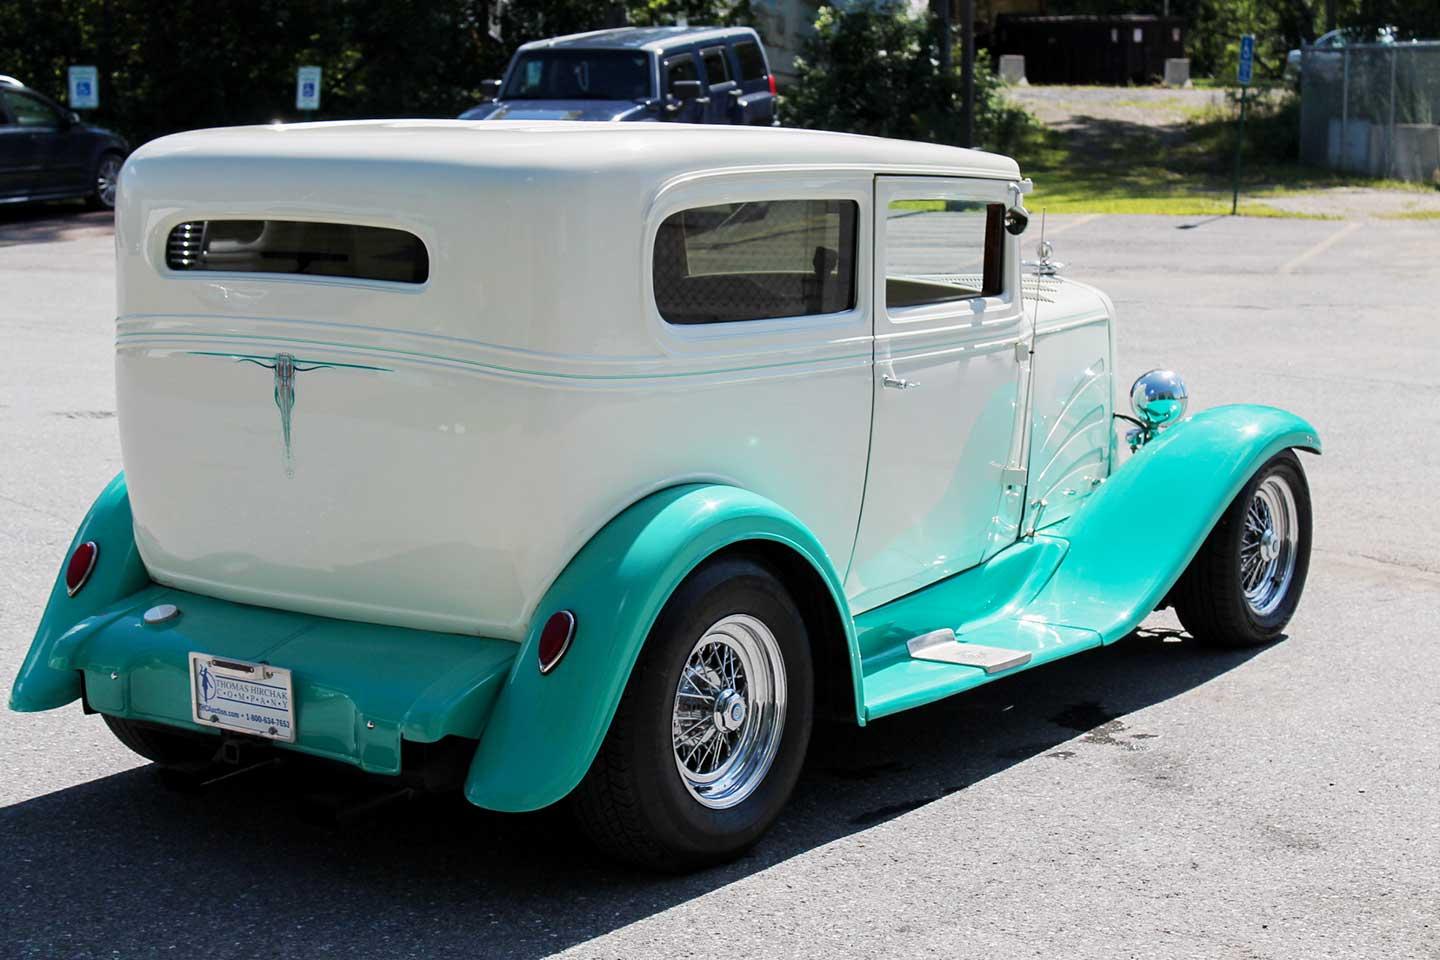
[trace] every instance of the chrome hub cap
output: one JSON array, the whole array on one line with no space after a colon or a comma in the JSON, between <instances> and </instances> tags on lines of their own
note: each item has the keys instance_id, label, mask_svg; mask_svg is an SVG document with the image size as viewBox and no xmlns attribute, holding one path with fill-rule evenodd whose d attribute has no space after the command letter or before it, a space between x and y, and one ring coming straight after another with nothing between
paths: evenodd
<instances>
[{"instance_id":1,"label":"chrome hub cap","mask_svg":"<svg viewBox=\"0 0 1440 960\"><path fill-rule=\"evenodd\" d=\"M1240 566L1241 584L1247 604L1257 615L1268 615L1279 606L1287 594L1294 574L1298 531L1298 513L1293 492L1283 476L1273 475L1264 479L1256 491L1247 509L1240 549Z\"/></svg>"},{"instance_id":2,"label":"chrome hub cap","mask_svg":"<svg viewBox=\"0 0 1440 960\"><path fill-rule=\"evenodd\" d=\"M119 174L122 164L120 160L114 157L106 157L101 163L97 171L96 186L96 193L105 206L110 207L114 206Z\"/></svg>"},{"instance_id":3,"label":"chrome hub cap","mask_svg":"<svg viewBox=\"0 0 1440 960\"><path fill-rule=\"evenodd\" d=\"M672 720L672 743L677 770L688 792L703 806L723 810L744 801L762 782L778 750L785 719L786 683L783 658L776 638L765 624L750 615L737 614L726 617L708 629L691 650L676 690Z\"/></svg>"}]
</instances>

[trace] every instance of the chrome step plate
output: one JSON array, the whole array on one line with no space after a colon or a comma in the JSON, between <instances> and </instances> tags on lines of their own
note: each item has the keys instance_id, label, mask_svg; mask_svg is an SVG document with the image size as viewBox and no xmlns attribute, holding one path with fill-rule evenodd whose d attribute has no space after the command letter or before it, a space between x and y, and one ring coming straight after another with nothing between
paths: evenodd
<instances>
[{"instance_id":1,"label":"chrome step plate","mask_svg":"<svg viewBox=\"0 0 1440 960\"><path fill-rule=\"evenodd\" d=\"M988 675L1024 665L1031 660L1031 652L959 642L953 630L943 629L912 638L907 643L911 658L982 668Z\"/></svg>"}]
</instances>

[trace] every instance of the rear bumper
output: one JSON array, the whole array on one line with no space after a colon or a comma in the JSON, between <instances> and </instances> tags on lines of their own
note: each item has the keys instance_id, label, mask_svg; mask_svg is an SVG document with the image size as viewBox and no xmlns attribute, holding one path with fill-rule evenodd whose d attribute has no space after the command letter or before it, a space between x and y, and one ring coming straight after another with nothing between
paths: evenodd
<instances>
[{"instance_id":1,"label":"rear bumper","mask_svg":"<svg viewBox=\"0 0 1440 960\"><path fill-rule=\"evenodd\" d=\"M192 721L188 653L199 652L248 661L264 661L293 671L296 741L277 746L348 763L377 774L399 774L401 767L401 741L432 743L450 735L478 740L519 647L510 641L338 620L228 602L152 584L81 620L54 641L44 666L50 670L81 673L88 706L105 714L199 730L208 729ZM160 625L146 625L141 618L145 610L163 602L177 605L180 617Z\"/></svg>"}]
</instances>

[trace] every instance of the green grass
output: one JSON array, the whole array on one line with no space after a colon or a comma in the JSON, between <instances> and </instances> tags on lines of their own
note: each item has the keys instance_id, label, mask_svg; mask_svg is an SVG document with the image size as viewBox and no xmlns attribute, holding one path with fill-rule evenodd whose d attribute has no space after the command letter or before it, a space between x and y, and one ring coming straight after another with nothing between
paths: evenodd
<instances>
[{"instance_id":1,"label":"green grass","mask_svg":"<svg viewBox=\"0 0 1440 960\"><path fill-rule=\"evenodd\" d=\"M1194 216L1229 214L1236 131L1234 105L1228 103L1193 112L1179 137L1145 125L1118 121L1100 122L1084 135L1064 134L1032 123L1011 150L1025 173L1033 178L1037 187L1026 203L1035 212L1164 214ZM1288 212L1264 200L1339 186L1353 186L1423 192L1433 189L1424 185L1367 179L1300 165L1295 158L1298 152L1298 103L1279 89L1256 96L1246 126L1245 155L1240 187L1240 215L1259 217L1327 218Z\"/></svg>"}]
</instances>

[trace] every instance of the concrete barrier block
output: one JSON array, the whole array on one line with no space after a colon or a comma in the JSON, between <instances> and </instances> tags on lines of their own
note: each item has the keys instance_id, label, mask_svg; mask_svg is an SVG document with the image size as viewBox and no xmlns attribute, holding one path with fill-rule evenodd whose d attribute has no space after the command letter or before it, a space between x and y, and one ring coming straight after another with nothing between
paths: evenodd
<instances>
[{"instance_id":1,"label":"concrete barrier block","mask_svg":"<svg viewBox=\"0 0 1440 960\"><path fill-rule=\"evenodd\" d=\"M1167 58L1165 62L1164 75L1164 85L1168 87L1179 87L1188 88L1192 86L1190 78L1190 61L1186 58Z\"/></svg>"},{"instance_id":2,"label":"concrete barrier block","mask_svg":"<svg viewBox=\"0 0 1440 960\"><path fill-rule=\"evenodd\" d=\"M1002 81L1008 84L1017 85L1029 85L1025 73L1025 57L1021 55L1001 55L999 59L999 74Z\"/></svg>"}]
</instances>

